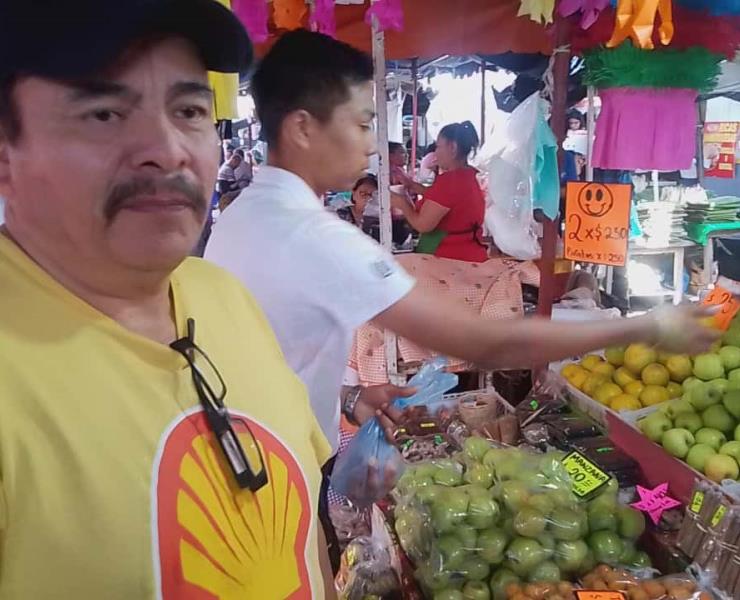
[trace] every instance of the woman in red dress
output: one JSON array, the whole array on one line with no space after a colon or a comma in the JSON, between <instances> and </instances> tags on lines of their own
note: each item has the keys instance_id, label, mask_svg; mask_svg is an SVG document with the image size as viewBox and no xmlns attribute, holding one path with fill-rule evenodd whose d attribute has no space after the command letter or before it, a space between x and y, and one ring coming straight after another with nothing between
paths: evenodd
<instances>
[{"instance_id":1,"label":"woman in red dress","mask_svg":"<svg viewBox=\"0 0 740 600\"><path fill-rule=\"evenodd\" d=\"M478 147L479 139L473 124L467 122L448 124L439 133L436 150L437 163L442 173L437 176L431 187L426 187L407 178L406 185L409 192L422 196L422 200L414 208L403 197L393 195L393 207L402 210L409 224L422 235L418 251L430 253L440 257L473 262L485 262L488 257L488 249L482 241L482 228L485 210L485 199L477 179L477 170L468 164L468 158Z\"/></svg>"}]
</instances>

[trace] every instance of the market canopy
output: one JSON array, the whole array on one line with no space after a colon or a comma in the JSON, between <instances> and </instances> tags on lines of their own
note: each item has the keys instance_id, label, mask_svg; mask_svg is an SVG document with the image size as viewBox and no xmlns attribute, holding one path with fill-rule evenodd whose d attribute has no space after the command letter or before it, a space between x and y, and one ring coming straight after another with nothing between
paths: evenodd
<instances>
[{"instance_id":1,"label":"market canopy","mask_svg":"<svg viewBox=\"0 0 740 600\"><path fill-rule=\"evenodd\" d=\"M385 47L386 57L391 60L418 57L422 59L433 59L443 55L499 54L510 52L526 54L539 53L550 54L553 47L544 27L525 16L517 17L520 6L519 0L407 0L401 0L404 12L405 30L400 32L390 30L385 32ZM337 38L369 53L372 48L371 29L364 20L369 4L338 5L335 13ZM281 30L275 28L275 7L270 3L269 40L257 48L261 55L279 36ZM306 24L308 11L302 18Z\"/></svg>"}]
</instances>

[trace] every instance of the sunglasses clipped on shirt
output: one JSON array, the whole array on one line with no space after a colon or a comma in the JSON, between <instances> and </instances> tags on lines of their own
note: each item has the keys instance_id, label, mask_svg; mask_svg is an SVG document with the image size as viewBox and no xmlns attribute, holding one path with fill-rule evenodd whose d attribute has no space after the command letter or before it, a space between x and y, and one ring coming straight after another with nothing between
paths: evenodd
<instances>
[{"instance_id":1,"label":"sunglasses clipped on shirt","mask_svg":"<svg viewBox=\"0 0 740 600\"><path fill-rule=\"evenodd\" d=\"M268 483L267 471L257 441L247 423L241 420L238 422L245 428L248 439L247 445L243 445L233 427L235 420L230 415L224 402L227 392L226 385L221 375L206 353L195 344L195 320L188 319L188 335L171 343L170 347L184 357L190 368L194 386L210 428L217 441L239 487L256 492Z\"/></svg>"}]
</instances>

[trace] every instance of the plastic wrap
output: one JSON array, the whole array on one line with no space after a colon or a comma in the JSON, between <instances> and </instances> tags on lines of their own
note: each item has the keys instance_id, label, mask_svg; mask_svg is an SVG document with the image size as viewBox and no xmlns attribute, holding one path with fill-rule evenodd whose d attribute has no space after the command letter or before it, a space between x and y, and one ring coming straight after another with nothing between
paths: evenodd
<instances>
[{"instance_id":1,"label":"plastic wrap","mask_svg":"<svg viewBox=\"0 0 740 600\"><path fill-rule=\"evenodd\" d=\"M335 580L335 586L339 600L364 600L368 598L400 598L400 583L396 572L392 565L391 556L388 545L376 536L365 536L353 540L342 555L340 570Z\"/></svg>"},{"instance_id":2,"label":"plastic wrap","mask_svg":"<svg viewBox=\"0 0 740 600\"><path fill-rule=\"evenodd\" d=\"M538 258L541 253L536 233L537 225L533 217L533 175L536 151L534 134L539 113L540 96L537 92L520 104L510 115L502 132L497 133L502 137L502 147L491 159L489 165L489 180L488 203L485 218L486 227L491 233L498 248L508 255L518 259L527 260Z\"/></svg>"},{"instance_id":3,"label":"plastic wrap","mask_svg":"<svg viewBox=\"0 0 740 600\"><path fill-rule=\"evenodd\" d=\"M589 572L599 564L645 567L650 565L648 556L637 549L636 542L646 527L643 514L619 502L617 481L611 479L594 496L581 501L572 491L572 481L562 462L565 453L533 454L514 448L494 448L482 438L468 438L462 451L450 460L429 462L409 468L400 479L396 491L395 529L402 546L417 568L416 578L429 598L456 590L473 598L483 596L485 587L494 599L506 598L506 586L513 583L521 585L566 582Z\"/></svg>"},{"instance_id":4,"label":"plastic wrap","mask_svg":"<svg viewBox=\"0 0 740 600\"><path fill-rule=\"evenodd\" d=\"M373 418L364 424L352 440L346 450L338 457L331 480L334 489L360 506L366 506L375 502L384 497L393 487L404 469L404 461L397 447L387 441L385 432L377 419ZM457 375L445 372L446 363L445 359L437 358L425 364L409 382L409 386L416 388L417 392L412 397L396 399L392 405L401 410L413 406L424 406L432 414L450 405L443 395L457 384Z\"/></svg>"}]
</instances>

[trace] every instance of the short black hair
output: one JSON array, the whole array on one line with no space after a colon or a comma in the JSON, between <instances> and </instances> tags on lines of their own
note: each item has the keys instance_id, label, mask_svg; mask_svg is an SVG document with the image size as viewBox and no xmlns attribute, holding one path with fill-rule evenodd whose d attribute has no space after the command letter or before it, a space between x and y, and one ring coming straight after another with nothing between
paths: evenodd
<instances>
[{"instance_id":1,"label":"short black hair","mask_svg":"<svg viewBox=\"0 0 740 600\"><path fill-rule=\"evenodd\" d=\"M367 183L375 187L376 191L378 188L378 181L376 176L372 174L368 174L357 180L353 188L353 192L357 190L361 186Z\"/></svg>"},{"instance_id":2,"label":"short black hair","mask_svg":"<svg viewBox=\"0 0 740 600\"><path fill-rule=\"evenodd\" d=\"M243 149L239 148L240 149L237 149L233 152L234 154L240 156L243 160L245 157L245 153Z\"/></svg>"},{"instance_id":3,"label":"short black hair","mask_svg":"<svg viewBox=\"0 0 740 600\"><path fill-rule=\"evenodd\" d=\"M402 151L406 152L406 148L402 143L396 142L389 142L389 154L392 154L397 151L402 150Z\"/></svg>"},{"instance_id":4,"label":"short black hair","mask_svg":"<svg viewBox=\"0 0 740 600\"><path fill-rule=\"evenodd\" d=\"M0 137L12 144L16 142L20 137L21 133L21 121L19 108L14 97L15 77L11 77L0 82Z\"/></svg>"},{"instance_id":5,"label":"short black hair","mask_svg":"<svg viewBox=\"0 0 740 600\"><path fill-rule=\"evenodd\" d=\"M282 123L287 115L297 110L305 110L322 122L328 122L335 108L349 99L349 86L370 82L373 77L372 60L367 54L325 35L300 29L284 34L262 60L252 79L251 86L258 117L262 126L262 134L269 144L277 144Z\"/></svg>"}]
</instances>

